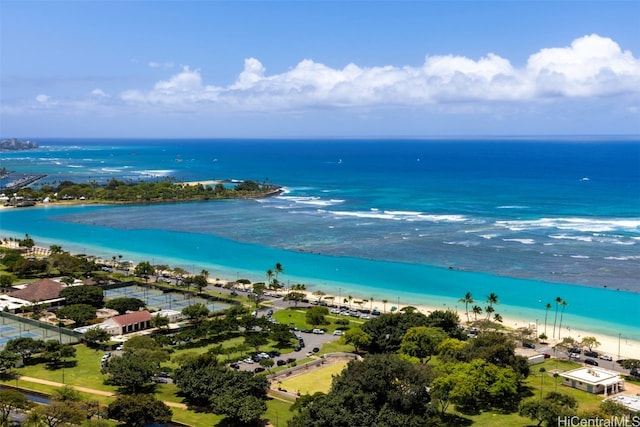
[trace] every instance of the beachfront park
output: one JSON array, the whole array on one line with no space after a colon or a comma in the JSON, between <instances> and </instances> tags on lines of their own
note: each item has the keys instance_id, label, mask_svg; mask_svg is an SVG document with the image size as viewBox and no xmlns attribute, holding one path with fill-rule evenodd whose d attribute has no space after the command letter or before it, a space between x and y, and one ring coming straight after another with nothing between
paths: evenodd
<instances>
[{"instance_id":1,"label":"beachfront park","mask_svg":"<svg viewBox=\"0 0 640 427\"><path fill-rule=\"evenodd\" d=\"M553 354L526 354L544 345L531 331L512 330L499 323L499 297L483 302L492 316L468 320L447 309L425 314L410 306L374 313L363 304L307 291L302 283L286 289L282 284L286 265L265 265L265 282L216 280L203 271L194 274L144 262L134 265L67 253L60 247L34 249L37 245L20 246L13 248L2 247L0 278L3 286L1 341L2 387L0 398L11 416L24 416L35 423L54 418L69 425L135 425L131 413L150 423L185 425L253 425L296 426L333 425L331 420L349 420L355 426L367 419L390 425L452 425L505 426L549 423L552 416L631 416L634 410L608 398L639 391L633 361L625 361L617 375L625 388L598 394L567 386L564 375L580 369L597 369L583 364L586 351L597 351L597 342L569 340L555 346ZM581 359L570 356L579 350Z\"/></svg>"}]
</instances>

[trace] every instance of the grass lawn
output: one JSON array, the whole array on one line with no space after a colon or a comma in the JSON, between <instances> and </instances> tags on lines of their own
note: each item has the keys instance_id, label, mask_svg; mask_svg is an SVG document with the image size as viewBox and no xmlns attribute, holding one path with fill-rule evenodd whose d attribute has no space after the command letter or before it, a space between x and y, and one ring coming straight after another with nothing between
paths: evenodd
<instances>
[{"instance_id":1,"label":"grass lawn","mask_svg":"<svg viewBox=\"0 0 640 427\"><path fill-rule=\"evenodd\" d=\"M262 417L266 419L275 427L287 427L287 421L293 417L294 413L289 410L291 404L277 399L271 399L267 401L267 411Z\"/></svg>"},{"instance_id":2,"label":"grass lawn","mask_svg":"<svg viewBox=\"0 0 640 427\"><path fill-rule=\"evenodd\" d=\"M288 325L292 324L299 329L309 329L314 327L306 322L306 313L307 309L299 307L298 308L290 307L291 308L276 311L273 315L274 319L283 324ZM335 315L330 314L324 317L330 324L320 326L326 329L328 333L332 333L338 328L334 321L341 319L349 320L349 327L354 327L361 326L366 320L357 319L352 317Z\"/></svg>"},{"instance_id":3,"label":"grass lawn","mask_svg":"<svg viewBox=\"0 0 640 427\"><path fill-rule=\"evenodd\" d=\"M77 362L76 366L64 369L64 383L66 384L86 387L99 390L115 392L116 388L112 386L104 385L103 382L104 377L100 372L100 360L104 352L97 350L91 349L82 344L74 346L76 350L76 355L75 359ZM28 365L15 370L21 375L39 378L62 383L63 369L58 369L52 370L47 368L45 363L34 365Z\"/></svg>"},{"instance_id":4,"label":"grass lawn","mask_svg":"<svg viewBox=\"0 0 640 427\"><path fill-rule=\"evenodd\" d=\"M328 392L331 386L332 380L334 375L338 375L346 367L346 362L337 362L324 367L310 369L307 373L295 376L285 380L280 383L280 387L290 392L298 392L301 394L313 394L317 392Z\"/></svg>"},{"instance_id":5,"label":"grass lawn","mask_svg":"<svg viewBox=\"0 0 640 427\"><path fill-rule=\"evenodd\" d=\"M582 366L574 362L549 359L542 364L531 366L531 372L529 377L524 381L524 385L529 388L530 396L525 398L524 400L528 399L539 398L541 389L543 398L547 393L555 391L574 397L577 401L579 406L578 411L588 410L597 408L600 404L602 400L602 396L596 395L561 385L561 378L554 378L552 371L556 370L565 371ZM485 427L535 426L537 423L530 419L522 417L517 413L505 414L501 414L494 412L485 412L481 414L472 416L456 413L455 408L451 408L448 412L456 414L473 422L473 426ZM546 370L542 374L542 379L539 370L542 366Z\"/></svg>"}]
</instances>

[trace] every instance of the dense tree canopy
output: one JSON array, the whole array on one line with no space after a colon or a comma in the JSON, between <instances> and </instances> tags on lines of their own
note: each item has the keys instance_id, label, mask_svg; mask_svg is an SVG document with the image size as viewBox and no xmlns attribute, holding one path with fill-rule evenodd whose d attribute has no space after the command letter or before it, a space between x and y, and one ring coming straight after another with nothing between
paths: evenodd
<instances>
[{"instance_id":1,"label":"dense tree canopy","mask_svg":"<svg viewBox=\"0 0 640 427\"><path fill-rule=\"evenodd\" d=\"M244 425L255 423L266 410L265 400L268 389L268 380L263 376L254 376L251 372L231 370L224 366L218 365L217 359L209 354L185 359L183 364L175 371L176 384L190 404L205 408L210 408L214 413L226 415L230 425Z\"/></svg>"},{"instance_id":2,"label":"dense tree canopy","mask_svg":"<svg viewBox=\"0 0 640 427\"><path fill-rule=\"evenodd\" d=\"M438 426L440 422L431 410L429 388L432 377L430 369L423 365L412 364L392 354L367 356L362 362L355 361L350 362L345 370L334 379L332 387L328 394L319 393L304 400L298 407L300 411L289 422L289 427L375 426L408 427Z\"/></svg>"},{"instance_id":3,"label":"dense tree canopy","mask_svg":"<svg viewBox=\"0 0 640 427\"><path fill-rule=\"evenodd\" d=\"M135 395L120 395L112 402L108 405L108 413L110 418L123 422L126 426L137 427L141 427L152 424L165 424L170 422L173 414L171 409L161 401L157 400L153 395L145 394L137 394Z\"/></svg>"},{"instance_id":4,"label":"dense tree canopy","mask_svg":"<svg viewBox=\"0 0 640 427\"><path fill-rule=\"evenodd\" d=\"M58 318L66 319L70 319L76 322L80 326L86 324L90 320L96 318L96 310L93 306L86 304L73 304L62 308L57 311Z\"/></svg>"},{"instance_id":5,"label":"dense tree canopy","mask_svg":"<svg viewBox=\"0 0 640 427\"><path fill-rule=\"evenodd\" d=\"M137 298L121 297L106 301L105 307L111 309L118 311L119 314L124 314L128 311L137 311L141 308L145 307L145 303L141 300Z\"/></svg>"},{"instance_id":6,"label":"dense tree canopy","mask_svg":"<svg viewBox=\"0 0 640 427\"><path fill-rule=\"evenodd\" d=\"M65 302L67 305L80 304L87 304L100 309L104 303L104 293L101 287L91 286L81 285L83 286L74 286L65 288L60 291L60 296L65 298Z\"/></svg>"}]
</instances>

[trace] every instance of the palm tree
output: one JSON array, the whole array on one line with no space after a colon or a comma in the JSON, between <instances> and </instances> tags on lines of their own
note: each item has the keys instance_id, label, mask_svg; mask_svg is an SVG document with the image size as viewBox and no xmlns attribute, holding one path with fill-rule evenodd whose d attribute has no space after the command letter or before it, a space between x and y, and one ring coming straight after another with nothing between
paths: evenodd
<instances>
[{"instance_id":1,"label":"palm tree","mask_svg":"<svg viewBox=\"0 0 640 427\"><path fill-rule=\"evenodd\" d=\"M268 269L266 273L267 281L267 283L271 283L274 277L274 271L272 269Z\"/></svg>"},{"instance_id":2,"label":"palm tree","mask_svg":"<svg viewBox=\"0 0 640 427\"><path fill-rule=\"evenodd\" d=\"M475 321L477 321L477 316L480 314L482 314L483 310L480 306L476 305L475 304L472 308L472 312L473 312L475 317Z\"/></svg>"},{"instance_id":3,"label":"palm tree","mask_svg":"<svg viewBox=\"0 0 640 427\"><path fill-rule=\"evenodd\" d=\"M566 300L562 300L562 302L560 303L562 306L562 308L560 320L558 331L558 339L559 337L560 339L563 316L564 311L567 305L567 304Z\"/></svg>"},{"instance_id":4,"label":"palm tree","mask_svg":"<svg viewBox=\"0 0 640 427\"><path fill-rule=\"evenodd\" d=\"M487 320L489 320L490 316L490 314L494 312L496 310L493 308L493 304L498 304L499 299L497 295L496 294L492 292L487 297L487 301L489 305L485 310L487 313Z\"/></svg>"},{"instance_id":5,"label":"palm tree","mask_svg":"<svg viewBox=\"0 0 640 427\"><path fill-rule=\"evenodd\" d=\"M557 321L558 308L560 303L562 302L562 298L558 296L555 300L556 308L554 321L553 338L555 338L556 325Z\"/></svg>"},{"instance_id":6,"label":"palm tree","mask_svg":"<svg viewBox=\"0 0 640 427\"><path fill-rule=\"evenodd\" d=\"M284 273L284 271L283 267L281 263L276 263L274 268L275 270L275 277L277 280L278 274Z\"/></svg>"},{"instance_id":7,"label":"palm tree","mask_svg":"<svg viewBox=\"0 0 640 427\"><path fill-rule=\"evenodd\" d=\"M548 312L552 307L553 306L549 303L547 303L545 307L546 308L545 317L545 328L544 332L546 336L547 330L547 320Z\"/></svg>"},{"instance_id":8,"label":"palm tree","mask_svg":"<svg viewBox=\"0 0 640 427\"><path fill-rule=\"evenodd\" d=\"M381 300L383 304L383 312L386 313L386 305L388 302L388 300L386 299L382 299L384 300Z\"/></svg>"},{"instance_id":9,"label":"palm tree","mask_svg":"<svg viewBox=\"0 0 640 427\"><path fill-rule=\"evenodd\" d=\"M465 304L465 308L467 320L468 324L469 322L469 313L468 306L469 304L473 304L475 301L472 296L471 292L467 292L464 297L457 301L461 302Z\"/></svg>"}]
</instances>

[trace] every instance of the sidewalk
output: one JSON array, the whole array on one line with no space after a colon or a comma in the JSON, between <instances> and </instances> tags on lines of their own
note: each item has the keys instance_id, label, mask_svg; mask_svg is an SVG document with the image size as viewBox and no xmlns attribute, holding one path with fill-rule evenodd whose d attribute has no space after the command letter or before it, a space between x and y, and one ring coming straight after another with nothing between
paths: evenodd
<instances>
[{"instance_id":1,"label":"sidewalk","mask_svg":"<svg viewBox=\"0 0 640 427\"><path fill-rule=\"evenodd\" d=\"M67 385L78 391L86 393L91 394L109 397L115 397L116 393L105 391L78 386ZM48 385L56 387L64 387L65 384L57 382L31 377L24 376L20 376L19 379L23 381L42 384ZM186 405L181 403L164 401L167 406L177 408L183 409L187 409Z\"/></svg>"}]
</instances>

